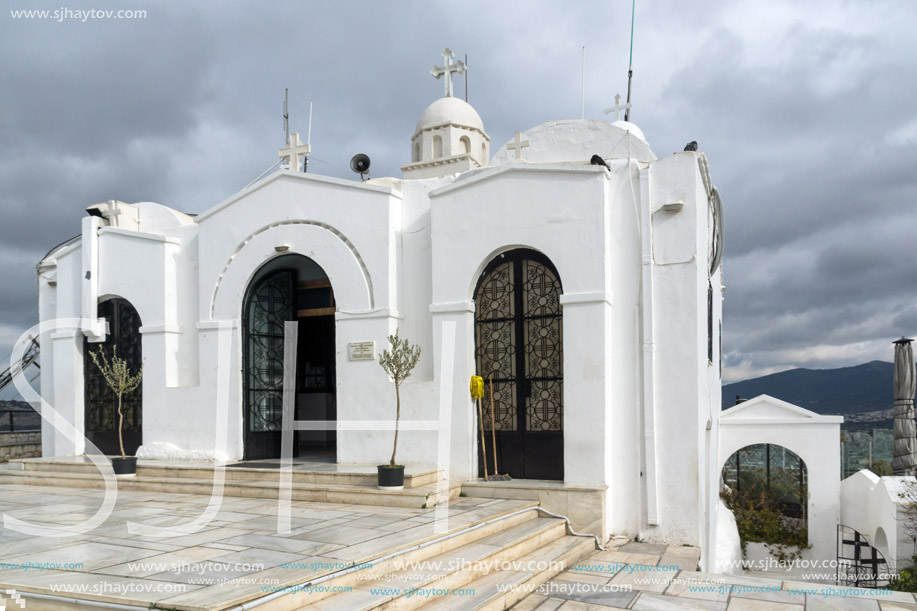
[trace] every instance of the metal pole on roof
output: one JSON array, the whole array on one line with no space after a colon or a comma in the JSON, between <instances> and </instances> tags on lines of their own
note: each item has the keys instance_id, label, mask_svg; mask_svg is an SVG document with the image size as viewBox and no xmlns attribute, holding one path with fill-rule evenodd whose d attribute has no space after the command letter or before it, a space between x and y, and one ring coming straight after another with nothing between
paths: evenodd
<instances>
[{"instance_id":1,"label":"metal pole on roof","mask_svg":"<svg viewBox=\"0 0 917 611\"><path fill-rule=\"evenodd\" d=\"M632 0L632 21L631 26L630 49L629 60L628 77L627 100L626 98L627 107L625 111L625 121L630 121L631 103L631 92L632 76L633 72L632 68L633 50L634 26L635 0Z\"/></svg>"}]
</instances>

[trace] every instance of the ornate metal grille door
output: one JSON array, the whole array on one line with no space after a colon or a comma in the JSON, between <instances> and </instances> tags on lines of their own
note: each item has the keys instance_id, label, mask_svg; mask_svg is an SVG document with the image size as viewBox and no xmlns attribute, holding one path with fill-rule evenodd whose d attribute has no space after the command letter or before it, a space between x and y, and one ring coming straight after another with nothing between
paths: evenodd
<instances>
[{"instance_id":1,"label":"ornate metal grille door","mask_svg":"<svg viewBox=\"0 0 917 611\"><path fill-rule=\"evenodd\" d=\"M115 349L118 356L126 359L132 372L139 370L142 364L141 320L135 308L127 300L116 298L99 303L98 316L107 320L109 333L104 344L84 342L85 402L85 436L106 455L119 455L117 398L105 381L100 371L92 361L90 353L101 349L109 359ZM140 388L123 397L122 411L124 415L123 436L125 451L128 455L133 455L142 443L142 383Z\"/></svg>"},{"instance_id":2,"label":"ornate metal grille door","mask_svg":"<svg viewBox=\"0 0 917 611\"><path fill-rule=\"evenodd\" d=\"M489 377L493 378L494 426L496 433L499 471L517 478L563 480L563 356L562 313L560 304L561 284L554 266L542 254L529 250L516 250L502 255L489 264L482 275L475 292L475 336L477 373L483 376L489 394ZM490 409L490 395L484 397L489 471L493 470Z\"/></svg>"},{"instance_id":3,"label":"ornate metal grille door","mask_svg":"<svg viewBox=\"0 0 917 611\"><path fill-rule=\"evenodd\" d=\"M281 447L284 338L284 322L295 319L295 272L288 270L278 270L261 279L250 291L245 305L244 316L246 328L245 339L245 414L245 459L276 458Z\"/></svg>"}]
</instances>

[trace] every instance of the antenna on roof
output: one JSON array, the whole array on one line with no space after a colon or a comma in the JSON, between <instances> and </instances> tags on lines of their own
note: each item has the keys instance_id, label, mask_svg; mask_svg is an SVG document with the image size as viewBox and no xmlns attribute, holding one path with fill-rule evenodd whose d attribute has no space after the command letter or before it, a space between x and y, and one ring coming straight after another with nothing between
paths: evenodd
<instances>
[{"instance_id":1,"label":"antenna on roof","mask_svg":"<svg viewBox=\"0 0 917 611\"><path fill-rule=\"evenodd\" d=\"M628 74L628 83L626 103L627 105L625 112L625 118L624 120L629 122L631 109L631 86L633 70L632 69L633 47L634 18L635 10L635 0L632 0L632 20L631 27L630 50Z\"/></svg>"},{"instance_id":2,"label":"antenna on roof","mask_svg":"<svg viewBox=\"0 0 917 611\"><path fill-rule=\"evenodd\" d=\"M289 123L288 100L288 87L285 90L285 96L283 108L283 114L285 137L286 138L285 142L289 142Z\"/></svg>"},{"instance_id":3,"label":"antenna on roof","mask_svg":"<svg viewBox=\"0 0 917 611\"><path fill-rule=\"evenodd\" d=\"M584 119L585 97L585 45L582 48L581 73L581 119Z\"/></svg>"},{"instance_id":4,"label":"antenna on roof","mask_svg":"<svg viewBox=\"0 0 917 611\"><path fill-rule=\"evenodd\" d=\"M312 114L313 102L314 101L310 100L309 115L309 119L307 137L307 151L304 157L303 173L307 172L308 164L311 151L311 140L312 118Z\"/></svg>"}]
</instances>

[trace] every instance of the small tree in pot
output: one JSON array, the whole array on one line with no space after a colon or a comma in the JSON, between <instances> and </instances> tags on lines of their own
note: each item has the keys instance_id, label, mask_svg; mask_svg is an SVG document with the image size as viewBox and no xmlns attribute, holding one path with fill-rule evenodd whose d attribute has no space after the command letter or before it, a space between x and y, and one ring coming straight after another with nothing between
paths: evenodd
<instances>
[{"instance_id":1,"label":"small tree in pot","mask_svg":"<svg viewBox=\"0 0 917 611\"><path fill-rule=\"evenodd\" d=\"M396 455L397 451L400 415L400 387L404 380L410 376L420 357L421 350L419 346L410 344L407 339L400 339L398 328L396 333L388 337L391 350L385 349L380 356L379 363L395 384L396 406L395 432L392 456L388 465L378 465L378 488L395 490L403 488L404 466L396 464Z\"/></svg>"},{"instance_id":2,"label":"small tree in pot","mask_svg":"<svg viewBox=\"0 0 917 611\"><path fill-rule=\"evenodd\" d=\"M132 392L139 387L142 380L142 368L135 373L131 373L127 360L119 357L118 358L116 346L112 351L112 356L109 361L102 348L90 353L92 361L99 369L106 383L117 397L118 429L118 434L121 457L112 458L113 471L118 475L133 475L136 471L136 457L127 457L123 441L123 429L124 415L122 410L123 396Z\"/></svg>"}]
</instances>

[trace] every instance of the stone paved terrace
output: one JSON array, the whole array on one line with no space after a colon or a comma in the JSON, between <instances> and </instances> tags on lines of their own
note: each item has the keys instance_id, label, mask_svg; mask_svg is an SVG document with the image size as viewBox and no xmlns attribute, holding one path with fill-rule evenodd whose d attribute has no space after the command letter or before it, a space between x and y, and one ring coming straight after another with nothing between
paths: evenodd
<instances>
[{"instance_id":1,"label":"stone paved terrace","mask_svg":"<svg viewBox=\"0 0 917 611\"><path fill-rule=\"evenodd\" d=\"M127 532L127 521L163 527L187 523L202 513L210 500L208 496L119 490L115 509L103 524L87 534L68 537L35 537L3 527L0 531L0 595L9 588L22 592L68 595L111 603L148 607L194 609L225 608L264 594L264 588L284 588L434 537L435 509L425 509L296 501L292 502L290 535L277 536L277 499L224 497L215 519L198 533L164 538L132 535ZM102 490L0 484L0 514L47 525L75 524L90 518L101 506ZM449 527L451 531L530 505L530 501L460 498L450 502ZM56 602L41 606L41 602L29 600L26 609L72 609Z\"/></svg>"},{"instance_id":2,"label":"stone paved terrace","mask_svg":"<svg viewBox=\"0 0 917 611\"><path fill-rule=\"evenodd\" d=\"M647 611L892 611L917 610L917 600L913 594L861 588L852 588L771 578L704 573L696 571L699 555L699 548L613 540L604 552L596 551L542 586L513 607L514 611L595 611L620 608Z\"/></svg>"},{"instance_id":3,"label":"stone paved terrace","mask_svg":"<svg viewBox=\"0 0 917 611\"><path fill-rule=\"evenodd\" d=\"M202 513L210 499L200 495L120 490L114 510L104 523L88 534L71 537L35 537L0 527L0 597L5 589L129 605L136 608L227 609L277 588L285 588L434 538L434 508L425 509L301 501L292 501L291 534L277 535L277 503L273 499L224 497L213 521L196 533L161 538L127 533L127 521L163 527L187 523ZM544 551L573 550L561 573L552 572L545 584L510 570L469 577L464 595L427 601L414 598L412 608L451 609L505 608L574 611L622 608L642 610L819 611L830 609L884 611L917 610L917 600L911 594L837 587L755 576L714 575L697 572L698 548L613 540L606 551L593 551L589 539L556 539L563 531L561 521L533 516L484 538L465 540L461 558L480 557L516 546L521 558L548 558ZM0 514L49 525L76 524L92 516L101 504L101 490L12 484L0 484ZM532 502L464 497L450 502L450 532L531 506ZM284 609L329 610L367 608L406 600L373 598L363 585L355 591L311 603L309 597ZM84 606L30 598L24 611L79 609ZM497 593L494 587L517 583L529 587L510 599ZM401 586L411 586L411 579L426 579L414 574Z\"/></svg>"}]
</instances>

